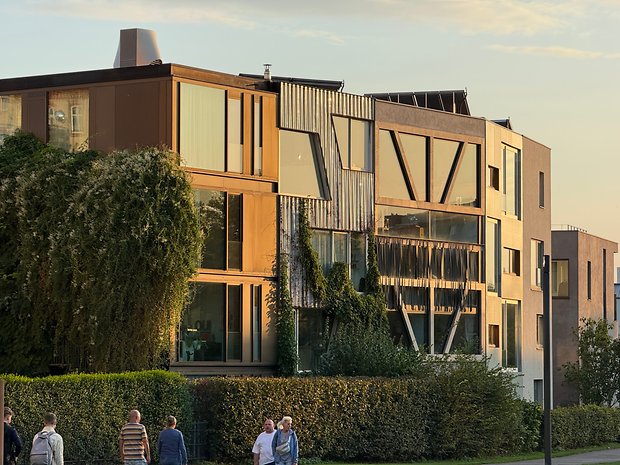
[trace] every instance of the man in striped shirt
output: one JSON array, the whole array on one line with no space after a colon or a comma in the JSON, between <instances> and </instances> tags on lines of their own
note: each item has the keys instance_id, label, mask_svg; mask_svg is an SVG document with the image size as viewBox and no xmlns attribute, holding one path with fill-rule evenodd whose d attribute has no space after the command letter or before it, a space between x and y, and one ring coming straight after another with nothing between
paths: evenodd
<instances>
[{"instance_id":1,"label":"man in striped shirt","mask_svg":"<svg viewBox=\"0 0 620 465\"><path fill-rule=\"evenodd\" d=\"M129 413L129 421L122 427L119 439L119 448L121 459L125 465L139 465L150 464L150 451L147 433L145 427L140 423L141 417L139 410L131 410Z\"/></svg>"}]
</instances>

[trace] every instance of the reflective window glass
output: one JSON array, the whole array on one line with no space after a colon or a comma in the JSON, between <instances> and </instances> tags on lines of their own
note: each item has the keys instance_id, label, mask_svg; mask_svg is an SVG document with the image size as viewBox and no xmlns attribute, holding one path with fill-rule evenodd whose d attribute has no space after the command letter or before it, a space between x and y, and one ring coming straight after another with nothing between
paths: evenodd
<instances>
[{"instance_id":1,"label":"reflective window glass","mask_svg":"<svg viewBox=\"0 0 620 465\"><path fill-rule=\"evenodd\" d=\"M241 300L241 285L228 285L228 332L227 337L228 343L227 360L241 360L241 346L242 342L241 335L241 317L242 313Z\"/></svg>"},{"instance_id":2,"label":"reflective window glass","mask_svg":"<svg viewBox=\"0 0 620 465\"><path fill-rule=\"evenodd\" d=\"M505 213L520 218L521 175L520 170L520 151L507 146L503 146L504 183L503 187L504 201L504 209Z\"/></svg>"},{"instance_id":3,"label":"reflective window glass","mask_svg":"<svg viewBox=\"0 0 620 465\"><path fill-rule=\"evenodd\" d=\"M345 264L349 263L348 255L348 233L333 232L334 248L334 262L345 263Z\"/></svg>"},{"instance_id":4,"label":"reflective window glass","mask_svg":"<svg viewBox=\"0 0 620 465\"><path fill-rule=\"evenodd\" d=\"M302 308L297 310L297 336L299 363L299 371L318 370L320 358L324 351L323 338L323 329L324 321L323 312L318 309L306 309Z\"/></svg>"},{"instance_id":5,"label":"reflective window glass","mask_svg":"<svg viewBox=\"0 0 620 465\"><path fill-rule=\"evenodd\" d=\"M344 117L333 115L332 118L334 129L336 133L336 140L343 168L346 169L350 168L349 155L349 119Z\"/></svg>"},{"instance_id":6,"label":"reflective window glass","mask_svg":"<svg viewBox=\"0 0 620 465\"><path fill-rule=\"evenodd\" d=\"M510 368L520 369L520 345L521 331L519 302L503 301L503 338L502 349L503 367Z\"/></svg>"},{"instance_id":7,"label":"reflective window glass","mask_svg":"<svg viewBox=\"0 0 620 465\"><path fill-rule=\"evenodd\" d=\"M263 156L262 152L263 144L263 137L262 132L263 128L262 107L262 97L258 96L254 96L254 108L253 121L254 125L253 130L254 137L253 158L253 175L261 176L263 171Z\"/></svg>"},{"instance_id":8,"label":"reflective window glass","mask_svg":"<svg viewBox=\"0 0 620 465\"><path fill-rule=\"evenodd\" d=\"M184 312L179 334L177 357L179 361L224 361L224 329L226 310L226 284L197 282L191 284L193 299Z\"/></svg>"},{"instance_id":9,"label":"reflective window glass","mask_svg":"<svg viewBox=\"0 0 620 465\"><path fill-rule=\"evenodd\" d=\"M480 353L480 292L470 290L467 295L465 304L461 312L450 350L451 353L457 353L476 354Z\"/></svg>"},{"instance_id":10,"label":"reflective window glass","mask_svg":"<svg viewBox=\"0 0 620 465\"><path fill-rule=\"evenodd\" d=\"M376 209L378 228L378 235L409 238L428 238L429 234L429 211L378 205Z\"/></svg>"},{"instance_id":11,"label":"reflective window glass","mask_svg":"<svg viewBox=\"0 0 620 465\"><path fill-rule=\"evenodd\" d=\"M458 170L455 174L449 198L447 199L447 203L453 205L474 206L478 206L478 160L479 146L475 144L466 144Z\"/></svg>"},{"instance_id":12,"label":"reflective window glass","mask_svg":"<svg viewBox=\"0 0 620 465\"><path fill-rule=\"evenodd\" d=\"M372 171L371 148L371 125L369 121L350 119L350 126L351 130L350 137L350 168L365 171Z\"/></svg>"},{"instance_id":13,"label":"reflective window glass","mask_svg":"<svg viewBox=\"0 0 620 465\"><path fill-rule=\"evenodd\" d=\"M88 148L89 128L89 93L88 89L77 89L79 90L58 91L48 92L48 141L52 145L68 151L72 151Z\"/></svg>"},{"instance_id":14,"label":"reflective window glass","mask_svg":"<svg viewBox=\"0 0 620 465\"><path fill-rule=\"evenodd\" d=\"M552 260L552 297L569 297L569 283L568 278L569 264L569 260Z\"/></svg>"},{"instance_id":15,"label":"reflective window glass","mask_svg":"<svg viewBox=\"0 0 620 465\"><path fill-rule=\"evenodd\" d=\"M313 249L317 252L324 274L327 274L331 268L332 264L332 241L330 231L314 230L312 232L312 243Z\"/></svg>"},{"instance_id":16,"label":"reflective window glass","mask_svg":"<svg viewBox=\"0 0 620 465\"><path fill-rule=\"evenodd\" d=\"M359 233L351 233L351 277L354 288L358 291L362 291L364 282L366 275L366 264L367 260L366 255L366 238L365 234Z\"/></svg>"},{"instance_id":17,"label":"reflective window glass","mask_svg":"<svg viewBox=\"0 0 620 465\"><path fill-rule=\"evenodd\" d=\"M225 117L226 95L224 90L184 83L180 83L179 150L185 165L192 167L220 171L225 171Z\"/></svg>"},{"instance_id":18,"label":"reflective window glass","mask_svg":"<svg viewBox=\"0 0 620 465\"><path fill-rule=\"evenodd\" d=\"M21 96L15 95L5 95L0 97L0 145L2 144L5 137L13 134L16 130L21 128L22 111L21 100Z\"/></svg>"},{"instance_id":19,"label":"reflective window glass","mask_svg":"<svg viewBox=\"0 0 620 465\"><path fill-rule=\"evenodd\" d=\"M489 219L487 220L486 237L486 272L487 290L494 292L499 292L500 276L500 243L501 239L499 229L499 224L497 220Z\"/></svg>"},{"instance_id":20,"label":"reflective window glass","mask_svg":"<svg viewBox=\"0 0 620 465\"><path fill-rule=\"evenodd\" d=\"M252 299L252 362L261 362L261 353L262 345L261 341L262 335L262 285L252 285L251 291Z\"/></svg>"},{"instance_id":21,"label":"reflective window glass","mask_svg":"<svg viewBox=\"0 0 620 465\"><path fill-rule=\"evenodd\" d=\"M460 143L458 142L440 139L433 139L432 192L432 196L431 201L436 202L440 202L454 161L459 148Z\"/></svg>"},{"instance_id":22,"label":"reflective window glass","mask_svg":"<svg viewBox=\"0 0 620 465\"><path fill-rule=\"evenodd\" d=\"M390 131L381 130L379 137L379 195L383 197L410 200L411 198L405 180Z\"/></svg>"},{"instance_id":23,"label":"reflective window glass","mask_svg":"<svg viewBox=\"0 0 620 465\"><path fill-rule=\"evenodd\" d=\"M196 205L200 219L204 238L204 242L201 262L200 267L210 269L225 269L226 265L226 195L224 192L195 189L194 192Z\"/></svg>"},{"instance_id":24,"label":"reflective window glass","mask_svg":"<svg viewBox=\"0 0 620 465\"><path fill-rule=\"evenodd\" d=\"M427 171L427 137L401 133L400 138L403 149L418 197L416 200L423 201L427 201L427 185L426 181Z\"/></svg>"},{"instance_id":25,"label":"reflective window glass","mask_svg":"<svg viewBox=\"0 0 620 465\"><path fill-rule=\"evenodd\" d=\"M240 99L234 98L228 98L227 117L228 124L227 129L228 148L227 157L227 171L239 173L243 173L243 120L242 103Z\"/></svg>"},{"instance_id":26,"label":"reflective window glass","mask_svg":"<svg viewBox=\"0 0 620 465\"><path fill-rule=\"evenodd\" d=\"M228 217L227 221L228 225L228 267L234 269L241 269L242 245L242 213L241 196L237 194L228 194Z\"/></svg>"},{"instance_id":27,"label":"reflective window glass","mask_svg":"<svg viewBox=\"0 0 620 465\"><path fill-rule=\"evenodd\" d=\"M319 153L316 153L316 144L313 143L311 134L284 130L280 130L280 193L322 198L321 181L322 177L320 173L322 164L318 162Z\"/></svg>"},{"instance_id":28,"label":"reflective window glass","mask_svg":"<svg viewBox=\"0 0 620 465\"><path fill-rule=\"evenodd\" d=\"M542 288L542 274L544 254L544 242L533 239L531 241L531 286L536 289Z\"/></svg>"},{"instance_id":29,"label":"reflective window glass","mask_svg":"<svg viewBox=\"0 0 620 465\"><path fill-rule=\"evenodd\" d=\"M479 243L479 238L478 230L479 226L479 218L478 216L444 212L432 211L430 216L431 218L431 238L436 240L471 243Z\"/></svg>"}]
</instances>

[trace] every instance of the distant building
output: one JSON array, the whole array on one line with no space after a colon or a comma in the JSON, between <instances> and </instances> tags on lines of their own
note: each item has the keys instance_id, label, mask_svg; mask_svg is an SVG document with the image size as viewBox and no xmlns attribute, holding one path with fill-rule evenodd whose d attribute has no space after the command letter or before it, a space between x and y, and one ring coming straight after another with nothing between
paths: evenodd
<instances>
[{"instance_id":1,"label":"distant building","mask_svg":"<svg viewBox=\"0 0 620 465\"><path fill-rule=\"evenodd\" d=\"M564 365L570 362L578 362L576 332L582 318L598 320L604 319L614 326L614 336L617 336L617 317L615 309L616 296L614 292L614 255L618 250L618 243L591 235L584 230L570 226L563 226L552 231L552 245L553 255L551 268L552 308L553 319L552 330L553 362L553 393L554 405L561 406L579 403L579 396L576 388L566 383L564 375L565 371Z\"/></svg>"},{"instance_id":2,"label":"distant building","mask_svg":"<svg viewBox=\"0 0 620 465\"><path fill-rule=\"evenodd\" d=\"M466 91L403 92L357 95L342 93L342 82L261 75L233 75L161 62L152 51L142 56L139 43L149 35L135 30L123 31L118 60L121 68L0 80L0 128L0 137L19 127L51 143L70 149L88 147L105 151L149 145L164 145L180 153L195 188L197 205L213 220L195 281L196 294L177 331L170 368L191 376L240 374L257 375L274 373L277 357L270 295L278 278L274 270L281 253L289 256L290 289L296 312L300 371L316 368L321 352L323 312L308 290L297 254L296 242L300 207L307 208L315 246L325 272L336 262L347 263L355 288L360 289L365 278L368 233L376 234L378 260L388 304L393 339L433 354L471 353L486 357L516 374L520 394L529 399L542 401L542 271L543 255L551 253L550 149L514 131L509 120L494 121L471 116Z\"/></svg>"}]
</instances>

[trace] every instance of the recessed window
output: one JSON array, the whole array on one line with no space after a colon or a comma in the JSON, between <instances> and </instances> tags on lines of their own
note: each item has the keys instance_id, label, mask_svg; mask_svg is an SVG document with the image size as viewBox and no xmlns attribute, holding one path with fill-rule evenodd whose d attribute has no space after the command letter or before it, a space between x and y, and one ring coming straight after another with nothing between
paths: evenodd
<instances>
[{"instance_id":1,"label":"recessed window","mask_svg":"<svg viewBox=\"0 0 620 465\"><path fill-rule=\"evenodd\" d=\"M252 362L261 362L262 342L262 285L252 285L251 289L252 307L251 305L252 315Z\"/></svg>"},{"instance_id":2,"label":"recessed window","mask_svg":"<svg viewBox=\"0 0 620 465\"><path fill-rule=\"evenodd\" d=\"M336 135L337 143L343 168L365 171L372 171L372 152L371 133L372 127L370 121L353 119L334 115L332 117L333 125Z\"/></svg>"},{"instance_id":3,"label":"recessed window","mask_svg":"<svg viewBox=\"0 0 620 465\"><path fill-rule=\"evenodd\" d=\"M312 232L312 244L314 249L317 253L324 274L328 274L335 262L343 263L349 266L349 274L352 280L354 288L359 291L363 290L364 281L366 274L366 236L361 233L351 233L332 231L314 229Z\"/></svg>"},{"instance_id":4,"label":"recessed window","mask_svg":"<svg viewBox=\"0 0 620 465\"><path fill-rule=\"evenodd\" d=\"M520 151L508 146L503 146L503 167L504 181L503 185L504 205L504 211L506 214L520 218L521 214L521 156Z\"/></svg>"},{"instance_id":5,"label":"recessed window","mask_svg":"<svg viewBox=\"0 0 620 465\"><path fill-rule=\"evenodd\" d=\"M507 248L503 248L502 265L502 270L504 274L508 274L513 275L520 276L520 251L518 250Z\"/></svg>"},{"instance_id":6,"label":"recessed window","mask_svg":"<svg viewBox=\"0 0 620 465\"><path fill-rule=\"evenodd\" d=\"M453 176L449 192L446 203L451 205L468 206L478 206L478 150L479 146L475 144L466 144L463 149L460 162L456 171Z\"/></svg>"},{"instance_id":7,"label":"recessed window","mask_svg":"<svg viewBox=\"0 0 620 465\"><path fill-rule=\"evenodd\" d=\"M488 345L492 347L496 347L496 348L500 347L500 325L490 324L488 326Z\"/></svg>"},{"instance_id":8,"label":"recessed window","mask_svg":"<svg viewBox=\"0 0 620 465\"><path fill-rule=\"evenodd\" d=\"M531 241L531 288L539 290L542 288L542 277L544 254L544 242L533 239Z\"/></svg>"},{"instance_id":9,"label":"recessed window","mask_svg":"<svg viewBox=\"0 0 620 465\"><path fill-rule=\"evenodd\" d=\"M89 123L88 119L89 109L89 93L88 89L77 89L79 90L58 91L48 92L48 141L52 145L68 151L72 151L88 148L88 139Z\"/></svg>"},{"instance_id":10,"label":"recessed window","mask_svg":"<svg viewBox=\"0 0 620 465\"><path fill-rule=\"evenodd\" d=\"M423 136L401 133L399 135L404 154L408 164L416 194L417 196L415 200L420 201L428 201L427 188L427 174L428 138Z\"/></svg>"},{"instance_id":11,"label":"recessed window","mask_svg":"<svg viewBox=\"0 0 620 465\"><path fill-rule=\"evenodd\" d=\"M225 192L195 189L194 193L196 205L200 218L204 236L203 255L201 261L200 268L225 270L226 269L241 269L242 259L242 231L243 227L242 218L242 197L238 194L229 194Z\"/></svg>"},{"instance_id":12,"label":"recessed window","mask_svg":"<svg viewBox=\"0 0 620 465\"><path fill-rule=\"evenodd\" d=\"M503 322L502 365L506 368L513 368L520 371L521 365L520 355L521 343L521 327L520 304L516 301L503 301L502 305L503 311L502 324Z\"/></svg>"},{"instance_id":13,"label":"recessed window","mask_svg":"<svg viewBox=\"0 0 620 465\"><path fill-rule=\"evenodd\" d=\"M412 199L408 188L395 145L392 132L385 130L379 130L379 172L378 187L380 196L391 198L408 200Z\"/></svg>"},{"instance_id":14,"label":"recessed window","mask_svg":"<svg viewBox=\"0 0 620 465\"><path fill-rule=\"evenodd\" d=\"M323 191L324 167L318 142L314 134L284 130L280 130L280 193L320 198L325 198Z\"/></svg>"},{"instance_id":15,"label":"recessed window","mask_svg":"<svg viewBox=\"0 0 620 465\"><path fill-rule=\"evenodd\" d=\"M588 300L591 300L592 296L592 268L591 261L587 261L587 296Z\"/></svg>"},{"instance_id":16,"label":"recessed window","mask_svg":"<svg viewBox=\"0 0 620 465\"><path fill-rule=\"evenodd\" d=\"M324 345L323 330L325 322L325 318L322 310L313 308L301 308L296 310L296 332L299 363L298 368L301 371L318 370L320 359L324 351Z\"/></svg>"},{"instance_id":17,"label":"recessed window","mask_svg":"<svg viewBox=\"0 0 620 465\"><path fill-rule=\"evenodd\" d=\"M535 402L540 405L543 405L544 399L544 383L542 379L536 379L533 381L534 391L534 402Z\"/></svg>"},{"instance_id":18,"label":"recessed window","mask_svg":"<svg viewBox=\"0 0 620 465\"><path fill-rule=\"evenodd\" d=\"M569 260L553 260L551 269L552 279L552 297L569 298Z\"/></svg>"},{"instance_id":19,"label":"recessed window","mask_svg":"<svg viewBox=\"0 0 620 465\"><path fill-rule=\"evenodd\" d=\"M227 172L243 173L243 154L244 150L243 141L243 113L242 96L233 97L229 96L227 100Z\"/></svg>"},{"instance_id":20,"label":"recessed window","mask_svg":"<svg viewBox=\"0 0 620 465\"><path fill-rule=\"evenodd\" d=\"M499 191L500 189L500 175L499 168L489 165L488 168L489 183L489 187L493 188L494 190Z\"/></svg>"},{"instance_id":21,"label":"recessed window","mask_svg":"<svg viewBox=\"0 0 620 465\"><path fill-rule=\"evenodd\" d=\"M539 172L539 207L544 208L545 206L545 195L544 184L545 186L544 177L544 172Z\"/></svg>"},{"instance_id":22,"label":"recessed window","mask_svg":"<svg viewBox=\"0 0 620 465\"><path fill-rule=\"evenodd\" d=\"M500 224L498 220L492 219L487 219L486 238L486 273L487 289L491 292L499 292L501 275L500 274L501 243L500 228Z\"/></svg>"},{"instance_id":23,"label":"recessed window","mask_svg":"<svg viewBox=\"0 0 620 465\"><path fill-rule=\"evenodd\" d=\"M227 320L228 318L227 329L227 360L236 360L240 361L242 357L241 318L242 318L241 293L242 285L228 285Z\"/></svg>"},{"instance_id":24,"label":"recessed window","mask_svg":"<svg viewBox=\"0 0 620 465\"><path fill-rule=\"evenodd\" d=\"M432 192L431 201L441 203L453 164L460 148L461 143L454 141L439 139L433 139L433 153L432 158L433 162L432 173Z\"/></svg>"},{"instance_id":25,"label":"recessed window","mask_svg":"<svg viewBox=\"0 0 620 465\"><path fill-rule=\"evenodd\" d=\"M254 140L253 153L253 162L252 167L254 175L261 176L263 172L263 115L262 117L263 107L262 97L254 95L253 100L254 109L253 114L253 136Z\"/></svg>"},{"instance_id":26,"label":"recessed window","mask_svg":"<svg viewBox=\"0 0 620 465\"><path fill-rule=\"evenodd\" d=\"M544 345L544 319L542 314L537 314L536 317L536 336L537 346L541 349Z\"/></svg>"}]
</instances>

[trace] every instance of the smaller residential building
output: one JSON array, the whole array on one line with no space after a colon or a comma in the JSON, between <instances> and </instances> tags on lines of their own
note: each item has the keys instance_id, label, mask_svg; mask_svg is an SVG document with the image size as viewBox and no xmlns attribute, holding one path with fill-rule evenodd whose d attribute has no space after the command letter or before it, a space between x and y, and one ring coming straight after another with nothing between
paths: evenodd
<instances>
[{"instance_id":1,"label":"smaller residential building","mask_svg":"<svg viewBox=\"0 0 620 465\"><path fill-rule=\"evenodd\" d=\"M614 255L618 250L618 243L589 234L584 230L571 226L565 225L552 231L552 244L551 285L553 322L552 326L553 368L553 393L554 405L559 406L575 404L579 402L579 396L576 388L567 383L564 376L566 363L577 361L577 340L575 333L582 318L598 320L605 319L617 329L616 313L614 309L615 300L613 276L614 268Z\"/></svg>"}]
</instances>

